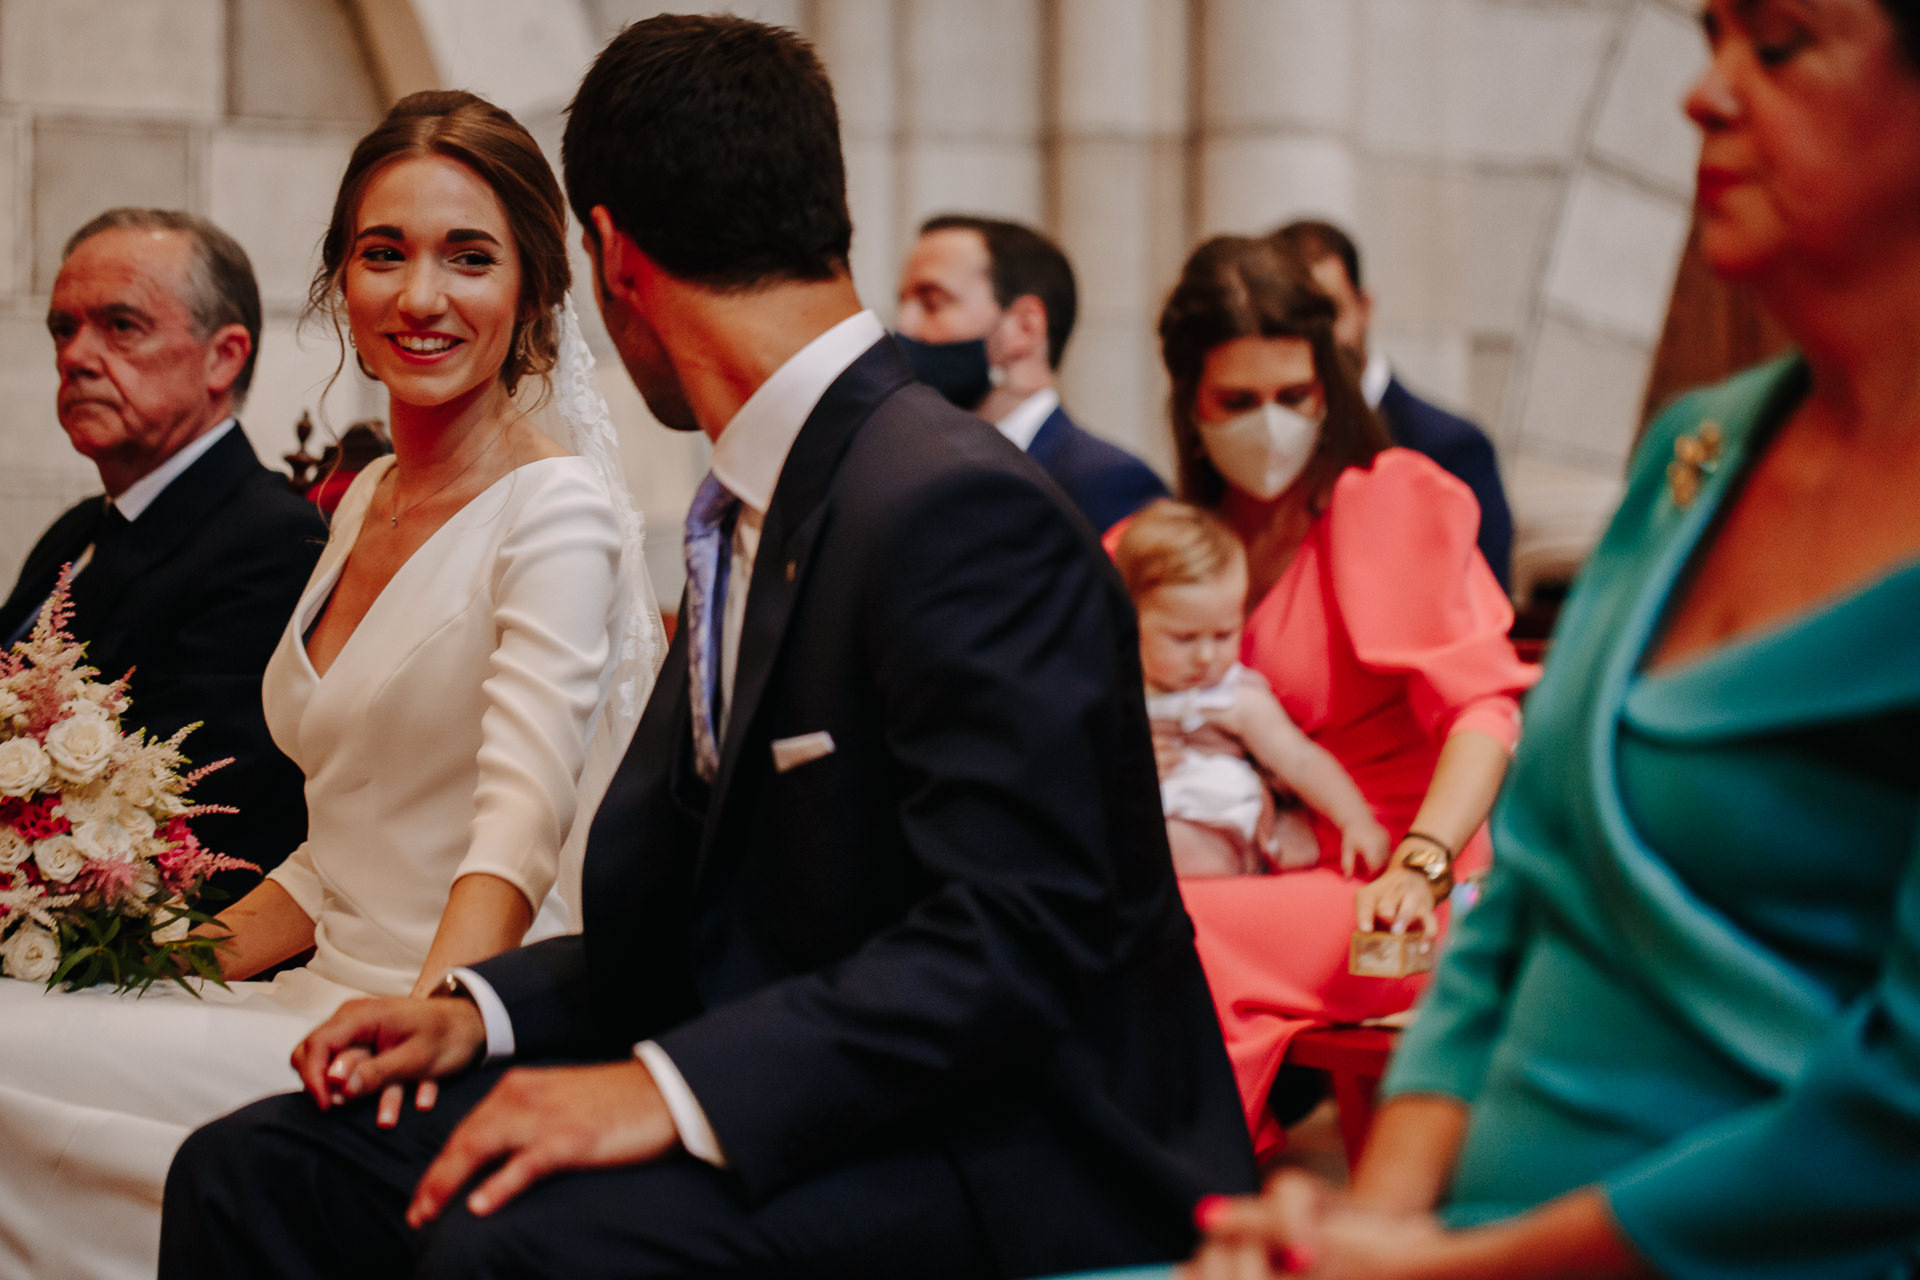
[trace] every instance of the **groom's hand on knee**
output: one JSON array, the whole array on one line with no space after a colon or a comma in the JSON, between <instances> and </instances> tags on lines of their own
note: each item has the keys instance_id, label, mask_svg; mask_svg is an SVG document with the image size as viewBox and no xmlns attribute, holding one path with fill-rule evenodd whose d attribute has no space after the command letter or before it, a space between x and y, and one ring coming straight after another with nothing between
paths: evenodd
<instances>
[{"instance_id":1,"label":"groom's hand on knee","mask_svg":"<svg viewBox=\"0 0 1920 1280\"><path fill-rule=\"evenodd\" d=\"M515 1070L507 1073L480 1104L460 1123L419 1183L406 1217L416 1229L437 1217L457 1193L486 1168L499 1166L467 1196L467 1208L482 1217L501 1207L538 1180L564 1170L622 1166L653 1161L681 1145L672 1118L648 1068L636 1059L602 1065Z\"/></svg>"},{"instance_id":2,"label":"groom's hand on knee","mask_svg":"<svg viewBox=\"0 0 1920 1280\"><path fill-rule=\"evenodd\" d=\"M485 1026L477 1008L466 1000L394 998L349 1001L297 1046L290 1060L305 1090L324 1111L338 1098L349 1099L372 1093L393 1081L421 1081L445 1077L472 1066L486 1046Z\"/></svg>"}]
</instances>

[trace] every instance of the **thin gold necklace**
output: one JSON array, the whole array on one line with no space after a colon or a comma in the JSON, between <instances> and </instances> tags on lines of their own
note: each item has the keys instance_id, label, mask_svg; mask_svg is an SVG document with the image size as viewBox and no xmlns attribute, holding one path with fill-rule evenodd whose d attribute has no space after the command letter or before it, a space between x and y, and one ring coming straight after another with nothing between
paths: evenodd
<instances>
[{"instance_id":1,"label":"thin gold necklace","mask_svg":"<svg viewBox=\"0 0 1920 1280\"><path fill-rule=\"evenodd\" d=\"M489 450L483 447L453 476L423 498L417 500L403 510L398 508L398 494L400 480L396 470L389 501L390 527L397 528L399 517L417 509L440 494L471 471ZM507 429L511 426L510 422L503 426L496 440L503 439Z\"/></svg>"}]
</instances>

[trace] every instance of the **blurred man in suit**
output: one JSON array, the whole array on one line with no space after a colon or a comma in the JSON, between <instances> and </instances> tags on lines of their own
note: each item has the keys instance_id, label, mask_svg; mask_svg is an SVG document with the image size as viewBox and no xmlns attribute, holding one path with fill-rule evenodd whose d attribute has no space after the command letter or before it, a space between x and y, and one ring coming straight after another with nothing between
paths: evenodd
<instances>
[{"instance_id":1,"label":"blurred man in suit","mask_svg":"<svg viewBox=\"0 0 1920 1280\"><path fill-rule=\"evenodd\" d=\"M1313 278L1337 305L1335 337L1362 365L1362 390L1370 406L1380 413L1396 444L1424 453L1471 487L1481 509L1479 547L1503 588L1509 585L1512 522L1491 442L1477 425L1413 394L1394 375L1384 355L1370 349L1369 336L1373 299L1363 285L1359 249L1343 230L1325 221L1299 220L1274 231L1272 238L1307 262Z\"/></svg>"},{"instance_id":2,"label":"blurred man in suit","mask_svg":"<svg viewBox=\"0 0 1920 1280\"><path fill-rule=\"evenodd\" d=\"M896 325L919 375L959 404L993 423L1047 471L1099 532L1168 491L1163 481L1138 458L1077 426L1061 406L1056 384L1059 365L1074 324L1077 305L1074 276L1067 258L1051 240L1021 224L983 217L944 214L926 221L901 278Z\"/></svg>"},{"instance_id":3,"label":"blurred man in suit","mask_svg":"<svg viewBox=\"0 0 1920 1280\"><path fill-rule=\"evenodd\" d=\"M250 263L237 242L206 220L179 211L121 208L102 213L70 238L51 295L47 321L60 379L56 412L74 448L96 466L105 490L61 514L28 555L18 582L0 612L0 643L10 644L28 633L64 565L74 564L72 633L87 645L88 661L110 678L134 670L125 725L161 738L199 721L184 750L195 763L234 760L195 788L194 799L240 809L195 819L195 832L208 847L270 868L306 836L302 775L268 736L261 701L261 675L320 551L326 533L318 514L258 460L235 418L254 370L261 323L259 295ZM233 897L258 879L252 872L235 871L216 876L215 887Z\"/></svg>"}]
</instances>

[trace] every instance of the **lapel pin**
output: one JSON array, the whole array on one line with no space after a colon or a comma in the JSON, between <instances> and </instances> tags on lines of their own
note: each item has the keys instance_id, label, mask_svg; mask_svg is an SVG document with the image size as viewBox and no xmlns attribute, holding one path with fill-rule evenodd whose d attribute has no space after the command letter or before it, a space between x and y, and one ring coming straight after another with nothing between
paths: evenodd
<instances>
[{"instance_id":1,"label":"lapel pin","mask_svg":"<svg viewBox=\"0 0 1920 1280\"><path fill-rule=\"evenodd\" d=\"M1696 434L1679 436L1674 445L1674 459L1667 468L1667 477L1672 501L1677 508L1686 509L1696 500L1705 478L1714 472L1722 455L1722 431L1718 423L1710 420L1701 424Z\"/></svg>"}]
</instances>

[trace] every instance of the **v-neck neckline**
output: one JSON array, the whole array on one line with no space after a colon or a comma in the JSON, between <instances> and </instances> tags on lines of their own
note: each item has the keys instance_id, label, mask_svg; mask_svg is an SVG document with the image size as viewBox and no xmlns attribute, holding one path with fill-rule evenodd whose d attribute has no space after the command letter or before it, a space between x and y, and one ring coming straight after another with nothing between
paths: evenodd
<instances>
[{"instance_id":1,"label":"v-neck neckline","mask_svg":"<svg viewBox=\"0 0 1920 1280\"><path fill-rule=\"evenodd\" d=\"M465 523L467 517L486 497L521 473L546 463L572 459L572 455L561 454L534 460L512 468L467 501L412 550L376 594L323 673L314 666L309 650L309 635L320 619L314 601L329 602L364 529L379 483L395 463L391 454L372 465L385 464L371 481L366 501L359 511L346 548L336 561L314 581L300 605L294 630L295 646L307 674L318 683L322 683L339 665L403 576L444 534Z\"/></svg>"}]
</instances>

